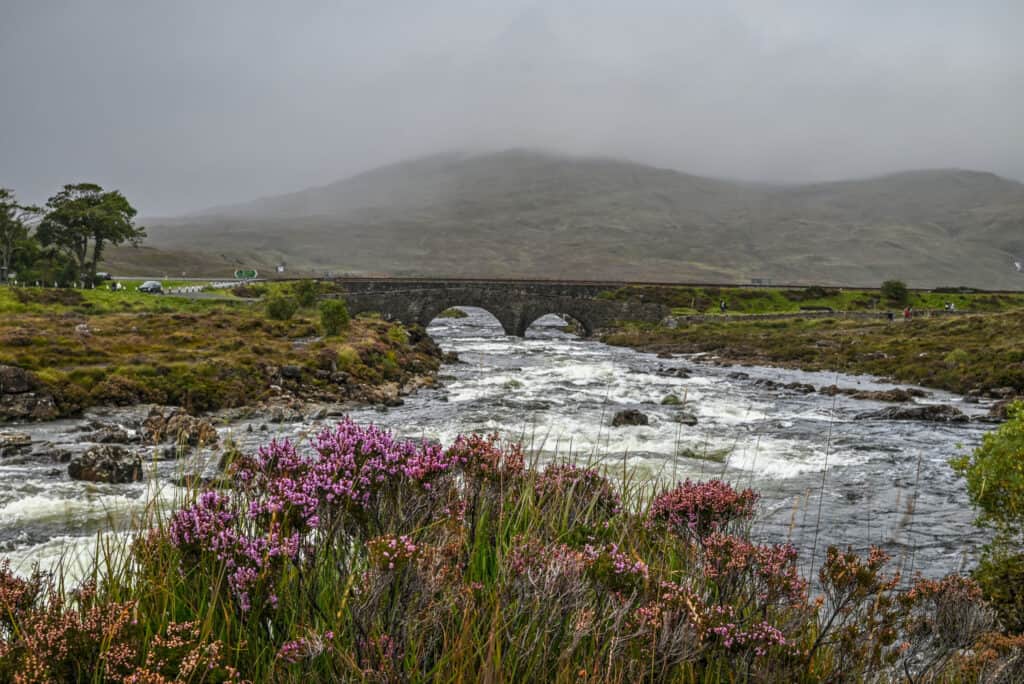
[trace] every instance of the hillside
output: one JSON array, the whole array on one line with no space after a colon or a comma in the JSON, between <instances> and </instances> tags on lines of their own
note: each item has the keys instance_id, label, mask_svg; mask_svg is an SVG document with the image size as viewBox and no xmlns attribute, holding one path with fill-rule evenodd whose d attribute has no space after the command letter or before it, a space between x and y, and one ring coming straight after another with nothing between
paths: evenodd
<instances>
[{"instance_id":1,"label":"hillside","mask_svg":"<svg viewBox=\"0 0 1024 684\"><path fill-rule=\"evenodd\" d=\"M480 155L440 155L383 167L329 185L176 219L148 222L151 247L222 255L221 262L238 260L265 265L281 260L312 271L652 280L745 282L758 277L773 281L872 285L896 276L918 286L965 285L993 288L1024 288L1024 276L1013 271L1013 257L1024 255L1024 185L991 174L958 170L915 171L868 179L797 186L767 186L706 178L619 160L570 157L514 150Z\"/></svg>"}]
</instances>

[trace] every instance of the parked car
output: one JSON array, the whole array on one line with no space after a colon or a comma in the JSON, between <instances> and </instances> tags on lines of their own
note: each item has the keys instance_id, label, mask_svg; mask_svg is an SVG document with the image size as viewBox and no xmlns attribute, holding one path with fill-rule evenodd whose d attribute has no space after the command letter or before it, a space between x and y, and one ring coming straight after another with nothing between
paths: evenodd
<instances>
[{"instance_id":1,"label":"parked car","mask_svg":"<svg viewBox=\"0 0 1024 684\"><path fill-rule=\"evenodd\" d=\"M107 281L112 280L111 274L107 272L97 272L95 275L95 279L98 281Z\"/></svg>"},{"instance_id":2,"label":"parked car","mask_svg":"<svg viewBox=\"0 0 1024 684\"><path fill-rule=\"evenodd\" d=\"M163 292L161 283L158 281L147 281L138 287L138 291L145 293L156 294L160 294Z\"/></svg>"}]
</instances>

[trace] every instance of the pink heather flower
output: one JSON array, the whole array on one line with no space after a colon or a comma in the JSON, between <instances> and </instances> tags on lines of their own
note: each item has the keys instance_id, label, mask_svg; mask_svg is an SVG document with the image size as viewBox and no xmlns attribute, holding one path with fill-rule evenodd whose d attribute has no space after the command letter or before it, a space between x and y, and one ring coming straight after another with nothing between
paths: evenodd
<instances>
[{"instance_id":1,"label":"pink heather flower","mask_svg":"<svg viewBox=\"0 0 1024 684\"><path fill-rule=\"evenodd\" d=\"M687 480L675 488L657 497L652 504L648 517L648 525L663 525L679 534L691 534L699 539L735 520L747 519L753 515L755 505L759 497L752 489L746 489L738 492L728 483L718 479L705 482L693 482Z\"/></svg>"}]
</instances>

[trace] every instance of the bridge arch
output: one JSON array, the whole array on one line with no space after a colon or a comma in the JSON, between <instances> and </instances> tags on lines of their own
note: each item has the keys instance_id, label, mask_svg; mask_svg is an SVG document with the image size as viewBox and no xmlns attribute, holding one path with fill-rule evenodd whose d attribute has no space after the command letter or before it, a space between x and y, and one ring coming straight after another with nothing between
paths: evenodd
<instances>
[{"instance_id":1,"label":"bridge arch","mask_svg":"<svg viewBox=\"0 0 1024 684\"><path fill-rule=\"evenodd\" d=\"M532 315L532 317L524 321L523 336L539 320L548 315L555 315L563 318L567 317L578 324L582 332L582 337L590 337L593 333L593 327L586 317L577 312L561 310L550 310L537 315Z\"/></svg>"},{"instance_id":2,"label":"bridge arch","mask_svg":"<svg viewBox=\"0 0 1024 684\"><path fill-rule=\"evenodd\" d=\"M462 307L478 308L486 312L496 319L506 335L516 335L517 323L512 312L508 311L501 307L495 307L493 302L480 302L471 297L454 297L433 301L423 306L416 321L425 328L443 312L451 308Z\"/></svg>"}]
</instances>

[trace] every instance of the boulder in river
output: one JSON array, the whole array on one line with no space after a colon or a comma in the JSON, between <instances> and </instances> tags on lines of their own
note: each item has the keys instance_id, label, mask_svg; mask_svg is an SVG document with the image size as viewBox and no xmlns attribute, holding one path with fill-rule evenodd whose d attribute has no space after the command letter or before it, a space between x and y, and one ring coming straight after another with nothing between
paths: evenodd
<instances>
[{"instance_id":1,"label":"boulder in river","mask_svg":"<svg viewBox=\"0 0 1024 684\"><path fill-rule=\"evenodd\" d=\"M859 414L855 416L855 420L909 420L939 422L967 422L971 419L956 407L938 404L930 404L928 405L896 406Z\"/></svg>"},{"instance_id":2,"label":"boulder in river","mask_svg":"<svg viewBox=\"0 0 1024 684\"><path fill-rule=\"evenodd\" d=\"M672 418L673 422L679 423L685 425L692 426L697 425L698 419L695 414L685 411L679 411Z\"/></svg>"},{"instance_id":3,"label":"boulder in river","mask_svg":"<svg viewBox=\"0 0 1024 684\"><path fill-rule=\"evenodd\" d=\"M631 426L640 426L649 424L649 420L647 415L636 409L626 409L616 413L611 423L612 427Z\"/></svg>"},{"instance_id":4,"label":"boulder in river","mask_svg":"<svg viewBox=\"0 0 1024 684\"><path fill-rule=\"evenodd\" d=\"M683 403L679 397L674 394L669 394L662 398L661 403L662 405L673 406L677 406Z\"/></svg>"},{"instance_id":5,"label":"boulder in river","mask_svg":"<svg viewBox=\"0 0 1024 684\"><path fill-rule=\"evenodd\" d=\"M157 444L166 442L189 447L209 445L216 445L218 441L218 434L215 428L209 420L192 416L182 409L178 408L172 408L166 413L162 408L154 408L142 424L143 437L150 443Z\"/></svg>"},{"instance_id":6,"label":"boulder in river","mask_svg":"<svg viewBox=\"0 0 1024 684\"><path fill-rule=\"evenodd\" d=\"M997 421L1004 421L1009 419L1009 407L1018 400L1010 399L1004 399L993 404L990 408L988 415L988 417Z\"/></svg>"},{"instance_id":7,"label":"boulder in river","mask_svg":"<svg viewBox=\"0 0 1024 684\"><path fill-rule=\"evenodd\" d=\"M105 425L85 437L88 441L105 444L115 443L124 444L139 440L138 437L134 432L130 432L122 426L116 425Z\"/></svg>"},{"instance_id":8,"label":"boulder in river","mask_svg":"<svg viewBox=\"0 0 1024 684\"><path fill-rule=\"evenodd\" d=\"M68 473L71 479L115 484L142 481L142 464L140 456L132 453L122 447L111 445L99 445L88 450L84 453L71 459L68 465Z\"/></svg>"},{"instance_id":9,"label":"boulder in river","mask_svg":"<svg viewBox=\"0 0 1024 684\"><path fill-rule=\"evenodd\" d=\"M26 433L14 432L0 432L0 458L9 457L23 453L31 447L32 439L30 435Z\"/></svg>"}]
</instances>

